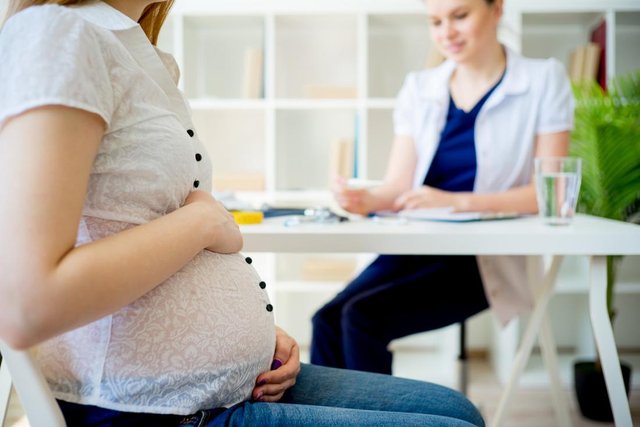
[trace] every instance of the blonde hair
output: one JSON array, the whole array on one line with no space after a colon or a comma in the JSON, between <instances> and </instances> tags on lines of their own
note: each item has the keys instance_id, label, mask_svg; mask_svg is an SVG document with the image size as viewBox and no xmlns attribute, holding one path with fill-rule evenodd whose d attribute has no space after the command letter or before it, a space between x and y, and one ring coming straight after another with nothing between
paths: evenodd
<instances>
[{"instance_id":1,"label":"blonde hair","mask_svg":"<svg viewBox=\"0 0 640 427\"><path fill-rule=\"evenodd\" d=\"M175 0L169 0L165 2L153 3L146 8L138 22L152 44L156 45L159 34L163 24L166 19ZM6 19L18 12L31 6L47 4L70 5L85 3L90 0L10 0L5 20Z\"/></svg>"}]
</instances>

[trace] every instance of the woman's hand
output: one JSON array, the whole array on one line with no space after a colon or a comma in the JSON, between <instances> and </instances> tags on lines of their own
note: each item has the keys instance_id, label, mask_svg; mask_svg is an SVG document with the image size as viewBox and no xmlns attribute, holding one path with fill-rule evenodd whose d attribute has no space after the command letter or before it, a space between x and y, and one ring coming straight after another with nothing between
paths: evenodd
<instances>
[{"instance_id":1,"label":"woman's hand","mask_svg":"<svg viewBox=\"0 0 640 427\"><path fill-rule=\"evenodd\" d=\"M223 205L219 202L209 193L204 191L197 190L190 193L186 199L184 206L196 204L204 209L211 237L210 242L206 249L212 252L221 253L234 253L240 251L243 245L243 239L238 226L234 220L232 215L225 209Z\"/></svg>"},{"instance_id":2,"label":"woman's hand","mask_svg":"<svg viewBox=\"0 0 640 427\"><path fill-rule=\"evenodd\" d=\"M368 189L349 189L347 185L347 179L337 175L332 182L331 189L336 200L342 209L355 214L365 215L372 211L373 199L374 197Z\"/></svg>"},{"instance_id":3,"label":"woman's hand","mask_svg":"<svg viewBox=\"0 0 640 427\"><path fill-rule=\"evenodd\" d=\"M398 197L394 202L394 210L428 208L451 207L456 211L463 211L468 210L466 205L465 198L466 193L460 193L444 191L427 186L424 186L418 189L407 191Z\"/></svg>"},{"instance_id":4,"label":"woman's hand","mask_svg":"<svg viewBox=\"0 0 640 427\"><path fill-rule=\"evenodd\" d=\"M281 399L285 391L294 385L298 374L300 370L299 349L297 342L283 330L276 326L276 345L273 362L271 368L273 370L261 374L257 377L256 386L252 393L252 399L263 402L275 402Z\"/></svg>"}]
</instances>

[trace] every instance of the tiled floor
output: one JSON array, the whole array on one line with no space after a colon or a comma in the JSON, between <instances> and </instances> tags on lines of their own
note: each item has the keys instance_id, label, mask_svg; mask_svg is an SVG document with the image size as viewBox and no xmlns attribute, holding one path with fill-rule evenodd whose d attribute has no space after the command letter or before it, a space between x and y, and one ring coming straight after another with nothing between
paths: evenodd
<instances>
[{"instance_id":1,"label":"tiled floor","mask_svg":"<svg viewBox=\"0 0 640 427\"><path fill-rule=\"evenodd\" d=\"M508 416L504 425L508 427L552 427L556 425L549 390L539 388L531 389L519 388L512 401ZM470 372L469 397L480 409L489 425L496 410L502 389L486 360L470 361ZM574 427L613 427L613 423L603 423L590 421L582 417L576 410L576 403L571 390L567 390L568 401L572 404L572 418ZM22 416L22 411L16 398L11 403L6 427L28 427L28 423ZM631 391L630 402L634 426L640 426L640 383ZM415 376L405 369L410 368L412 356L403 356L403 376ZM416 366L420 359L416 358Z\"/></svg>"}]
</instances>

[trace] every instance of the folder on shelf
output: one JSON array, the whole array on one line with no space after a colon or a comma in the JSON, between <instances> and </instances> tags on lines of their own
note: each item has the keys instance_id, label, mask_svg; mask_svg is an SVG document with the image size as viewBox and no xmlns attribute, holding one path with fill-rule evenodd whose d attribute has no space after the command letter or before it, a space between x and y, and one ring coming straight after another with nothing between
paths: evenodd
<instances>
[{"instance_id":1,"label":"folder on shelf","mask_svg":"<svg viewBox=\"0 0 640 427\"><path fill-rule=\"evenodd\" d=\"M335 176L340 176L346 178L350 178L353 176L354 160L354 140L347 138L341 138L332 142L331 147L329 166L329 182L331 182Z\"/></svg>"},{"instance_id":2,"label":"folder on shelf","mask_svg":"<svg viewBox=\"0 0 640 427\"><path fill-rule=\"evenodd\" d=\"M356 88L347 86L317 85L309 84L304 86L303 93L305 98L318 99L353 99L357 97L357 92Z\"/></svg>"},{"instance_id":3,"label":"folder on shelf","mask_svg":"<svg viewBox=\"0 0 640 427\"><path fill-rule=\"evenodd\" d=\"M245 52L244 74L243 87L243 97L250 99L262 98L263 72L263 53L262 49L256 48L248 48Z\"/></svg>"},{"instance_id":4,"label":"folder on shelf","mask_svg":"<svg viewBox=\"0 0 640 427\"><path fill-rule=\"evenodd\" d=\"M212 184L214 191L220 192L223 191L264 191L265 187L265 180L263 174L253 173L247 173L245 174L234 174L214 175L212 179Z\"/></svg>"},{"instance_id":5,"label":"folder on shelf","mask_svg":"<svg viewBox=\"0 0 640 427\"><path fill-rule=\"evenodd\" d=\"M596 80L598 76L598 71L600 59L600 51L601 49L599 45L595 43L589 43L583 48L585 49L584 62L582 73L582 80L587 80L589 81Z\"/></svg>"},{"instance_id":6,"label":"folder on shelf","mask_svg":"<svg viewBox=\"0 0 640 427\"><path fill-rule=\"evenodd\" d=\"M582 80L582 75L585 62L585 56L586 52L584 46L579 46L571 51L570 56L569 69L568 71L570 80L577 82Z\"/></svg>"}]
</instances>

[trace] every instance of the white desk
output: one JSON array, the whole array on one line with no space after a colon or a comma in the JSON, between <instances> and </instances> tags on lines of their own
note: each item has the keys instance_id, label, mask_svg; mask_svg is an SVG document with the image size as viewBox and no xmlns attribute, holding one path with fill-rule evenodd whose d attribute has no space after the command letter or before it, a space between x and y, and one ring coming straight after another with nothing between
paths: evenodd
<instances>
[{"instance_id":1,"label":"white desk","mask_svg":"<svg viewBox=\"0 0 640 427\"><path fill-rule=\"evenodd\" d=\"M303 224L292 227L283 227L281 218L268 220L262 224L241 227L245 240L244 250L248 252L341 252L396 254L486 255L552 255L552 260L543 277L528 276L536 293L536 303L520 345L508 384L504 391L493 424L497 426L501 424L517 381L528 360L536 335L539 335L544 360L551 377L553 398L559 425L571 425L570 418L558 374L556 349L546 312L549 300L553 294L555 278L563 255L585 255L590 257L590 314L596 343L602 362L616 426L632 426L629 404L624 388L617 351L606 307L606 255L640 255L640 226L580 215L568 226L544 226L536 216L511 220L458 223L430 222L410 222L406 224L378 224L369 220L355 221L333 224ZM537 257L529 257L531 266Z\"/></svg>"}]
</instances>

